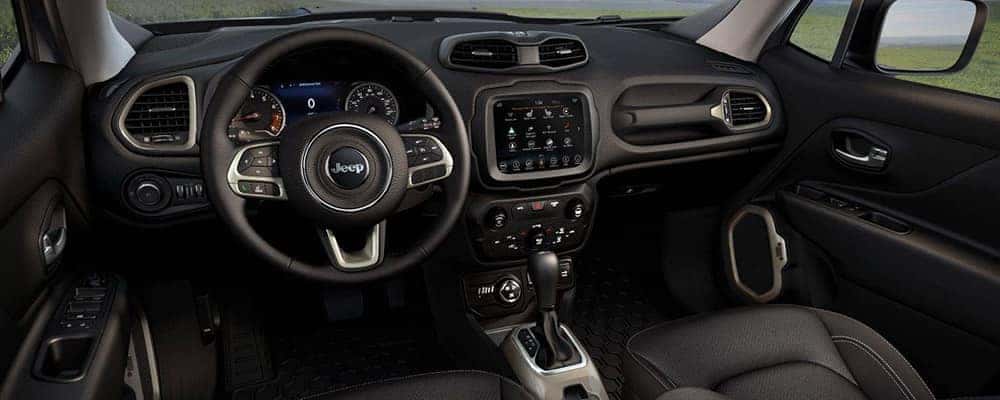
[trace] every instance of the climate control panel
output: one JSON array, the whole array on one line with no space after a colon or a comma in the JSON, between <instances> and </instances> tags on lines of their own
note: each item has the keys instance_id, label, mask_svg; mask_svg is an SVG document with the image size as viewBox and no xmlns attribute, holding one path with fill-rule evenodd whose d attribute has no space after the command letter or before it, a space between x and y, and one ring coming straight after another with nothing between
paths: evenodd
<instances>
[{"instance_id":1,"label":"climate control panel","mask_svg":"<svg viewBox=\"0 0 1000 400\"><path fill-rule=\"evenodd\" d=\"M480 255L487 260L507 260L524 258L532 252L546 250L560 252L575 250L583 245L590 227L595 201L590 187L582 185L577 190L542 196L522 198L498 198L491 196L474 196L470 208L471 234Z\"/></svg>"}]
</instances>

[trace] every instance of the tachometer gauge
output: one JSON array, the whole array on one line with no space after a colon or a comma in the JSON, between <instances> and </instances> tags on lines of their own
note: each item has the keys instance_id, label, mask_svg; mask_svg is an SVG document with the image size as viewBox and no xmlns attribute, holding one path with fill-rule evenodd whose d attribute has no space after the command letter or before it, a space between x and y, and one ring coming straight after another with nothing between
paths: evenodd
<instances>
[{"instance_id":1,"label":"tachometer gauge","mask_svg":"<svg viewBox=\"0 0 1000 400\"><path fill-rule=\"evenodd\" d=\"M262 87L254 87L233 120L233 126L245 129L258 134L265 134L275 137L280 135L286 124L286 118L284 106L276 96L268 90Z\"/></svg>"},{"instance_id":2,"label":"tachometer gauge","mask_svg":"<svg viewBox=\"0 0 1000 400\"><path fill-rule=\"evenodd\" d=\"M345 105L346 111L377 115L382 117L393 126L397 124L399 117L399 113L398 102L394 94L387 88L380 84L372 82L363 82L354 86L346 98Z\"/></svg>"}]
</instances>

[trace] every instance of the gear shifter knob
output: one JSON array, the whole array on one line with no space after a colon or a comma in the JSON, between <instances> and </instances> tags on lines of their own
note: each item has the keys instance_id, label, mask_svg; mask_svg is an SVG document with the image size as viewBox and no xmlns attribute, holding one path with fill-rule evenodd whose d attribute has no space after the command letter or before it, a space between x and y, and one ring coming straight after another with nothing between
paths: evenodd
<instances>
[{"instance_id":1,"label":"gear shifter knob","mask_svg":"<svg viewBox=\"0 0 1000 400\"><path fill-rule=\"evenodd\" d=\"M537 302L540 312L551 311L555 309L557 298L557 286L559 275L558 259L554 252L547 251L532 253L528 259L528 272L534 284L537 298Z\"/></svg>"}]
</instances>

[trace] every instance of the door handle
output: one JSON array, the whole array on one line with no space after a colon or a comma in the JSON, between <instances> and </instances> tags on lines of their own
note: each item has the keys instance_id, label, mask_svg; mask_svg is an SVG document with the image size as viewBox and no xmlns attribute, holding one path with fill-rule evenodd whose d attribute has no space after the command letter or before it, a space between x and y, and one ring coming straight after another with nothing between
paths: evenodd
<instances>
[{"instance_id":1,"label":"door handle","mask_svg":"<svg viewBox=\"0 0 1000 400\"><path fill-rule=\"evenodd\" d=\"M889 149L868 139L856 134L845 134L839 141L835 142L833 149L834 155L841 161L848 165L870 170L882 170L887 166L890 154ZM855 149L861 145L862 150Z\"/></svg>"},{"instance_id":2,"label":"door handle","mask_svg":"<svg viewBox=\"0 0 1000 400\"><path fill-rule=\"evenodd\" d=\"M42 250L44 261L46 266L52 265L62 254L65 249L67 241L66 231L65 227L51 229L43 234L42 239Z\"/></svg>"},{"instance_id":3,"label":"door handle","mask_svg":"<svg viewBox=\"0 0 1000 400\"><path fill-rule=\"evenodd\" d=\"M48 223L39 240L41 254L46 267L53 267L62 255L66 248L68 238L66 209L60 204L56 204L51 210L48 219Z\"/></svg>"}]
</instances>

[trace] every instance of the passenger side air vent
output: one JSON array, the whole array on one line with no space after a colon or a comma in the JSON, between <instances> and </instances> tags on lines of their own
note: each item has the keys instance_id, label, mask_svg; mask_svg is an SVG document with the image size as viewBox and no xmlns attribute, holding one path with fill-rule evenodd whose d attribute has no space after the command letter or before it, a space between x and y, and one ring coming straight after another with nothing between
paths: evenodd
<instances>
[{"instance_id":1,"label":"passenger side air vent","mask_svg":"<svg viewBox=\"0 0 1000 400\"><path fill-rule=\"evenodd\" d=\"M721 107L719 107L724 114L722 119L731 130L738 131L748 130L765 126L770 123L771 115L771 108L767 101L761 94L751 91L729 90L723 96Z\"/></svg>"},{"instance_id":2,"label":"passenger side air vent","mask_svg":"<svg viewBox=\"0 0 1000 400\"><path fill-rule=\"evenodd\" d=\"M541 44L538 48L540 64L552 67L561 67L576 64L586 61L587 57L587 52L582 42L572 39L550 39Z\"/></svg>"},{"instance_id":3,"label":"passenger side air vent","mask_svg":"<svg viewBox=\"0 0 1000 400\"><path fill-rule=\"evenodd\" d=\"M126 142L136 148L149 151L180 150L191 148L194 143L196 110L194 96L194 85L192 80L184 75L146 84L135 91L127 100L119 121L119 129Z\"/></svg>"},{"instance_id":4,"label":"passenger side air vent","mask_svg":"<svg viewBox=\"0 0 1000 400\"><path fill-rule=\"evenodd\" d=\"M500 69L512 67L518 65L518 57L517 46L512 43L502 40L479 40L462 42L455 45L450 56L451 64L477 68L496 69Z\"/></svg>"}]
</instances>

